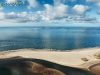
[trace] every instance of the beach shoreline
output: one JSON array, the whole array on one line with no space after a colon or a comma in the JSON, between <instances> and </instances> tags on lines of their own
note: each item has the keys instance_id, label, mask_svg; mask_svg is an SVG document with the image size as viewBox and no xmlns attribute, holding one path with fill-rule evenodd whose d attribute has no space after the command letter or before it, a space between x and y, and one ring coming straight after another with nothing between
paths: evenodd
<instances>
[{"instance_id":1,"label":"beach shoreline","mask_svg":"<svg viewBox=\"0 0 100 75\"><path fill-rule=\"evenodd\" d=\"M64 65L75 65L73 66L78 65L79 65L83 64L87 62L98 60L99 59L96 59L93 55L96 53L100 53L100 47L96 47L94 48L88 48L73 50L62 50L64 51L60 50L56 51L57 50L42 49L24 49L12 50L4 51L0 52L0 58L7 58L11 57L20 56L27 58L33 58L46 60L57 63ZM86 62L81 59L82 58L86 58L89 60L87 61Z\"/></svg>"},{"instance_id":2,"label":"beach shoreline","mask_svg":"<svg viewBox=\"0 0 100 75\"><path fill-rule=\"evenodd\" d=\"M10 52L8 51L13 52L19 51L26 50L41 51L48 51L46 52L50 51L61 52L67 52L80 51L86 50L87 52L87 49L89 50L100 49L100 47L89 47L89 48L82 48L69 50L62 50L50 49L40 49L28 48L16 49L11 50L7 50L3 51L4 50L0 51L0 53L3 52L3 53L6 52Z\"/></svg>"}]
</instances>

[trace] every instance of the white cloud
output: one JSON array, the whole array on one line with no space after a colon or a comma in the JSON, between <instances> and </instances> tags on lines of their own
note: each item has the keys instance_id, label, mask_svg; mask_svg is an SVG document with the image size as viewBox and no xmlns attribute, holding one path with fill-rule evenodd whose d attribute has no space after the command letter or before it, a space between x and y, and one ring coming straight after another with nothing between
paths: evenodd
<instances>
[{"instance_id":1,"label":"white cloud","mask_svg":"<svg viewBox=\"0 0 100 75\"><path fill-rule=\"evenodd\" d=\"M68 2L76 2L76 0L54 0L54 4L57 5L55 4L60 4L60 3L64 4Z\"/></svg>"},{"instance_id":2,"label":"white cloud","mask_svg":"<svg viewBox=\"0 0 100 75\"><path fill-rule=\"evenodd\" d=\"M66 0L54 0L54 4L57 5L61 3L64 3L68 1Z\"/></svg>"},{"instance_id":3,"label":"white cloud","mask_svg":"<svg viewBox=\"0 0 100 75\"><path fill-rule=\"evenodd\" d=\"M28 9L35 8L39 6L39 3L35 0L27 0L29 4Z\"/></svg>"},{"instance_id":4,"label":"white cloud","mask_svg":"<svg viewBox=\"0 0 100 75\"><path fill-rule=\"evenodd\" d=\"M91 2L98 6L99 8L100 6L100 0L87 0L85 1L91 3Z\"/></svg>"},{"instance_id":5,"label":"white cloud","mask_svg":"<svg viewBox=\"0 0 100 75\"><path fill-rule=\"evenodd\" d=\"M50 24L48 23L52 24L65 23L63 24L70 23L70 24L73 23L92 23L96 22L94 23L98 22L96 18L94 17L84 15L86 16L75 15L77 16L67 16L63 17L65 16L61 17L57 14L57 16L55 13L56 17L52 15L55 15L53 14L49 14L51 15L44 13L44 14L40 12L42 11L40 11L36 13L32 12L28 13L29 12L22 12L18 13L12 12L5 14L7 13L0 12L0 20L3 22L20 23L28 23L26 22L31 23L32 22L36 23L40 22L38 23L43 22L41 23L46 23Z\"/></svg>"},{"instance_id":6,"label":"white cloud","mask_svg":"<svg viewBox=\"0 0 100 75\"><path fill-rule=\"evenodd\" d=\"M75 5L73 8L73 9L77 15L85 15L86 12L91 10L92 9L88 6L80 5Z\"/></svg>"},{"instance_id":7,"label":"white cloud","mask_svg":"<svg viewBox=\"0 0 100 75\"><path fill-rule=\"evenodd\" d=\"M99 15L100 15L100 10L96 13Z\"/></svg>"},{"instance_id":8,"label":"white cloud","mask_svg":"<svg viewBox=\"0 0 100 75\"><path fill-rule=\"evenodd\" d=\"M7 3L14 2L18 1L16 0L6 0Z\"/></svg>"},{"instance_id":9,"label":"white cloud","mask_svg":"<svg viewBox=\"0 0 100 75\"><path fill-rule=\"evenodd\" d=\"M32 13L23 12L19 13L12 12L5 14L7 13L0 12L0 20L12 22L22 23L29 22L35 22L39 20L39 18L36 14Z\"/></svg>"},{"instance_id":10,"label":"white cloud","mask_svg":"<svg viewBox=\"0 0 100 75\"><path fill-rule=\"evenodd\" d=\"M94 17L88 16L74 16L73 19L74 21L85 22L96 22L98 20Z\"/></svg>"},{"instance_id":11,"label":"white cloud","mask_svg":"<svg viewBox=\"0 0 100 75\"><path fill-rule=\"evenodd\" d=\"M77 23L86 22L88 23L89 21L90 23L92 22L96 22L98 20L94 17L88 16L87 17L85 13L88 11L90 11L90 7L82 5L75 5L73 8L73 9L76 13L77 14L73 14L70 12L70 8L69 6L59 2L61 0L57 0L59 1L53 5L45 4L44 3L44 7L45 9L40 11L34 12L28 12L30 13L26 12L22 12L18 13L13 12L7 13L0 12L0 20L4 21L4 22L8 21L6 22L22 23L31 22L39 23L37 22L47 23L45 22L52 23L65 23L63 24L69 23L79 22ZM29 7L32 8L34 7ZM31 0L30 1L31 3Z\"/></svg>"},{"instance_id":12,"label":"white cloud","mask_svg":"<svg viewBox=\"0 0 100 75\"><path fill-rule=\"evenodd\" d=\"M100 1L97 3L96 4L99 8L100 6Z\"/></svg>"},{"instance_id":13,"label":"white cloud","mask_svg":"<svg viewBox=\"0 0 100 75\"><path fill-rule=\"evenodd\" d=\"M0 12L0 13L0 20L3 20L5 17L4 18L5 14L6 13Z\"/></svg>"},{"instance_id":14,"label":"white cloud","mask_svg":"<svg viewBox=\"0 0 100 75\"><path fill-rule=\"evenodd\" d=\"M60 3L59 5L54 5L54 6L47 4L44 5L45 9L44 11L38 11L38 13L42 18L42 20L47 21L58 19L61 19L67 17L69 13L69 7L70 6L66 5Z\"/></svg>"},{"instance_id":15,"label":"white cloud","mask_svg":"<svg viewBox=\"0 0 100 75\"><path fill-rule=\"evenodd\" d=\"M77 16L70 16L67 18L62 19L70 23L94 23L98 22L96 18L96 17L89 16L85 15L86 16L75 15Z\"/></svg>"}]
</instances>

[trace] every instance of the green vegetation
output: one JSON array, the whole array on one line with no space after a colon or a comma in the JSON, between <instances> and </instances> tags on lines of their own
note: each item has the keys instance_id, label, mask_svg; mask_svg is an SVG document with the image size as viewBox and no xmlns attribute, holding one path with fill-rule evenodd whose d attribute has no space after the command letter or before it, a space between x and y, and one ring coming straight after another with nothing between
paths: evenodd
<instances>
[{"instance_id":1,"label":"green vegetation","mask_svg":"<svg viewBox=\"0 0 100 75\"><path fill-rule=\"evenodd\" d=\"M84 62L88 61L88 59L84 57L82 58L80 59L84 61L86 61Z\"/></svg>"},{"instance_id":2,"label":"green vegetation","mask_svg":"<svg viewBox=\"0 0 100 75\"><path fill-rule=\"evenodd\" d=\"M100 59L100 53L96 53L95 55L94 53L94 57L97 59Z\"/></svg>"}]
</instances>

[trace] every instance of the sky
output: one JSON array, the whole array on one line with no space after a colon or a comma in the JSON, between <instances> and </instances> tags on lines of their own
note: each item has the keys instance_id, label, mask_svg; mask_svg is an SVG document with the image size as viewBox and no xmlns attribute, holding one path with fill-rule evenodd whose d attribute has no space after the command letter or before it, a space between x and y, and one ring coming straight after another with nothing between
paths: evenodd
<instances>
[{"instance_id":1,"label":"sky","mask_svg":"<svg viewBox=\"0 0 100 75\"><path fill-rule=\"evenodd\" d=\"M91 26L95 27L100 26L100 0L0 0L0 26ZM12 3L16 3L14 2L19 2L19 3L21 2L22 4L10 4Z\"/></svg>"}]
</instances>

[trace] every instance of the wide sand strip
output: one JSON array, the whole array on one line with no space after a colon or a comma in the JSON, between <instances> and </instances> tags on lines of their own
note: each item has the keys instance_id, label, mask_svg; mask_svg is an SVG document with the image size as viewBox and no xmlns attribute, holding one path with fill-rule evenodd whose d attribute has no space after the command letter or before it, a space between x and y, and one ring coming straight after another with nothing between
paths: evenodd
<instances>
[{"instance_id":1,"label":"wide sand strip","mask_svg":"<svg viewBox=\"0 0 100 75\"><path fill-rule=\"evenodd\" d=\"M85 61L81 60L81 58L86 58L90 61L86 61L88 62L98 60L93 56L95 53L99 53L100 52L100 48L88 48L86 49L82 49L71 51L66 51L68 50L64 51L57 51L43 50L35 50L27 49L23 49L12 51L11 50L9 51L1 52L0 55L1 58L5 58L9 57L20 56L28 58L33 58L42 59L50 61L64 65L75 65L73 66L78 65L80 65L86 63Z\"/></svg>"}]
</instances>

